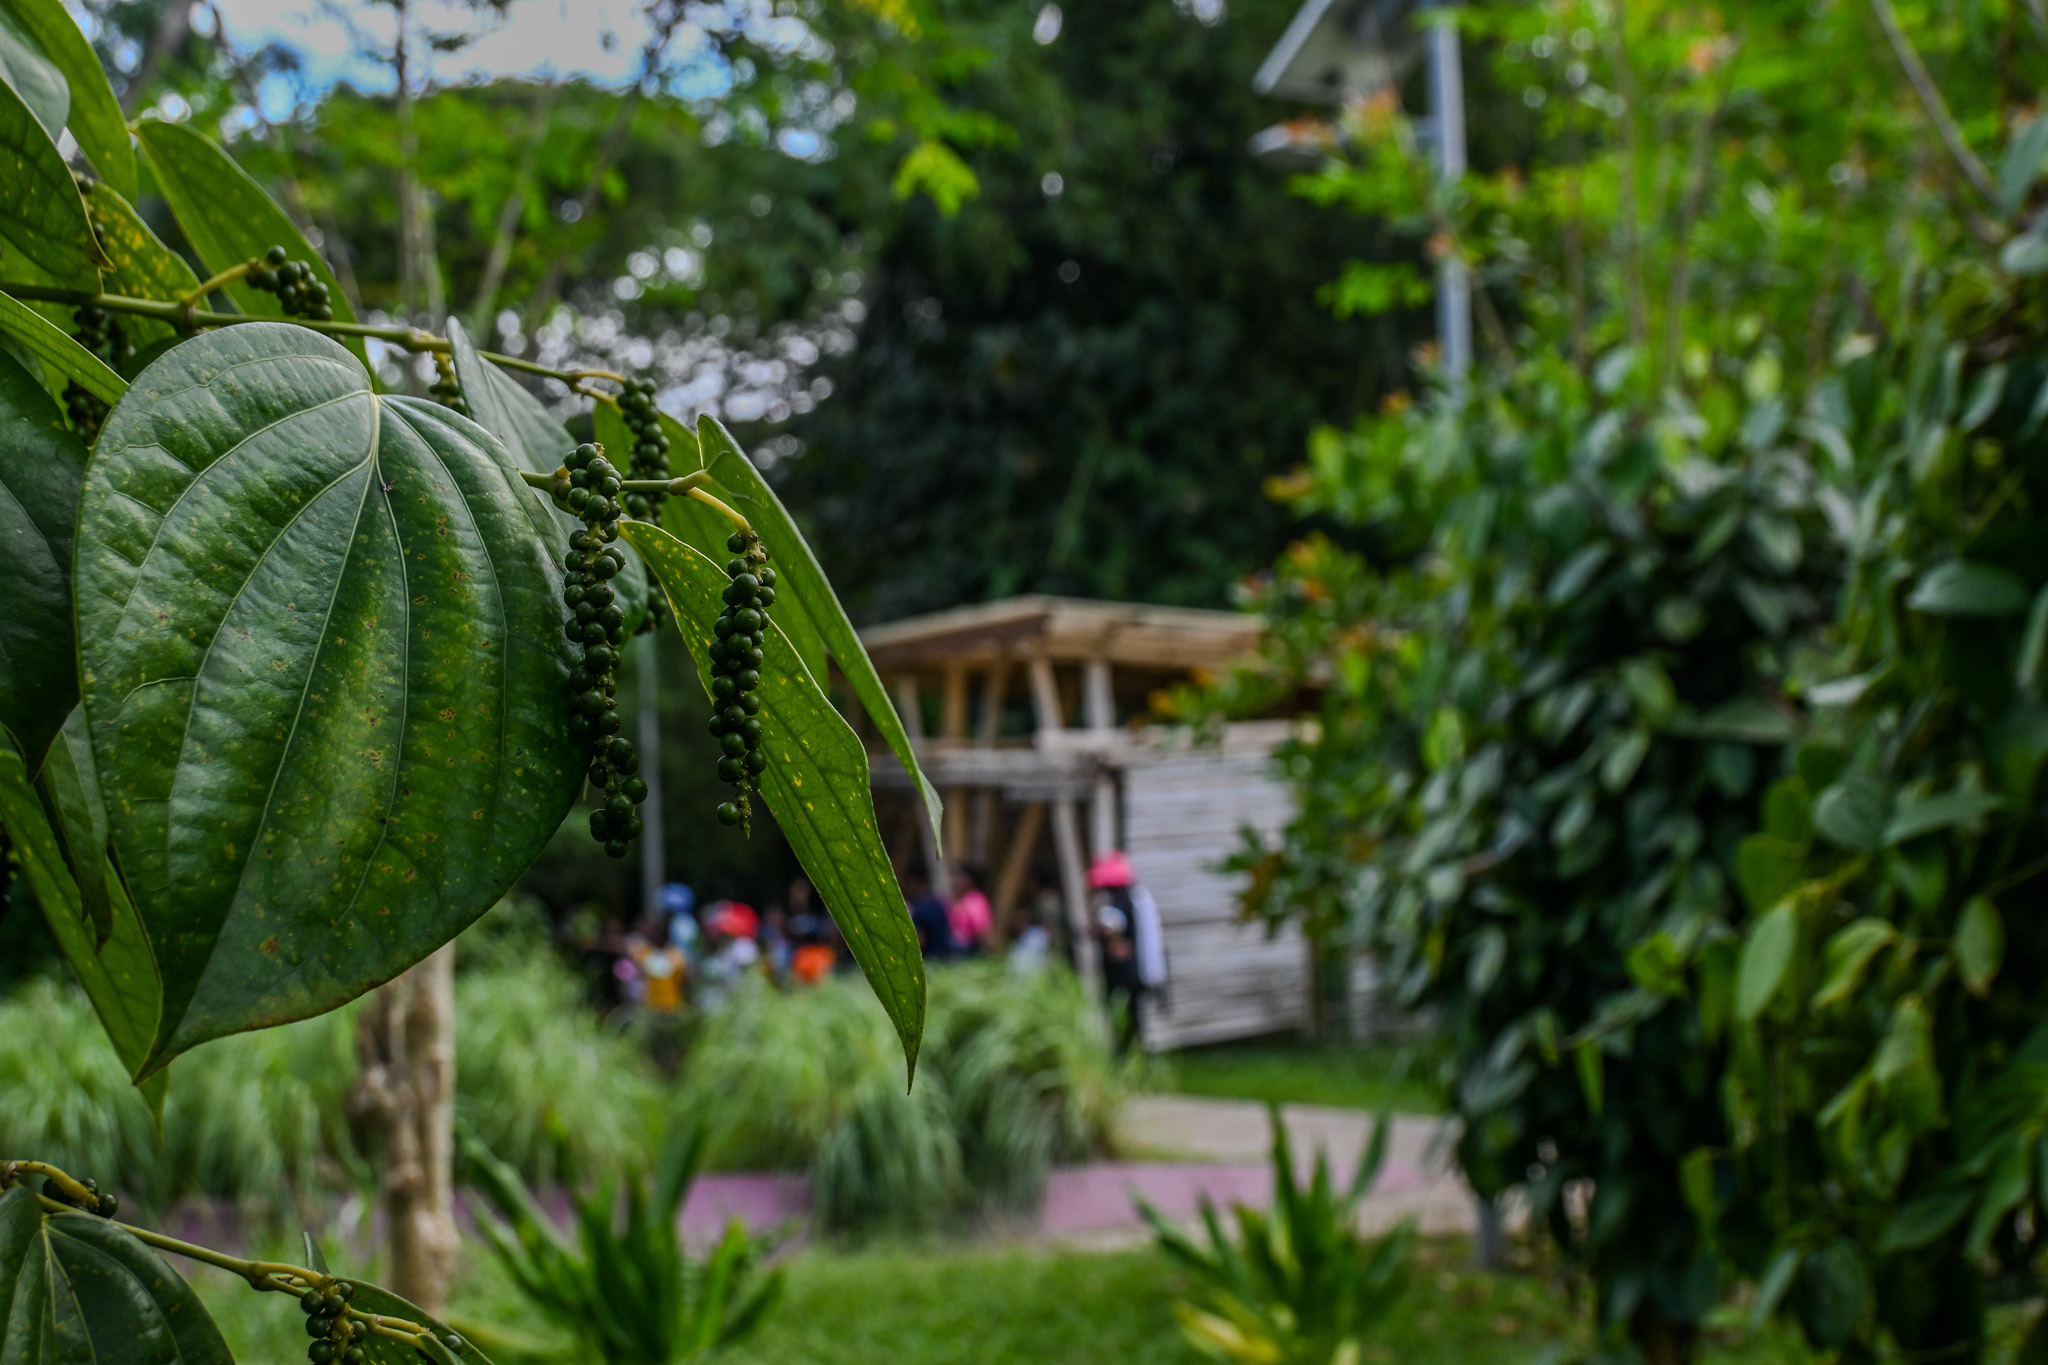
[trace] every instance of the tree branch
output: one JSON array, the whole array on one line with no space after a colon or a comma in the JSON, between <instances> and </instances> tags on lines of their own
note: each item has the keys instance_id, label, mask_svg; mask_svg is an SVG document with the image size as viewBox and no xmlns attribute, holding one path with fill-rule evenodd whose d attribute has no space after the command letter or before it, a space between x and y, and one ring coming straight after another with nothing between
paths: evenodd
<instances>
[{"instance_id":1,"label":"tree branch","mask_svg":"<svg viewBox=\"0 0 2048 1365\"><path fill-rule=\"evenodd\" d=\"M1998 191L1988 171L1968 145L1949 111L1941 93L1901 26L1891 0L1871 0L1871 6L1909 82L1952 159L1969 185L1990 205L1998 203Z\"/></svg>"}]
</instances>

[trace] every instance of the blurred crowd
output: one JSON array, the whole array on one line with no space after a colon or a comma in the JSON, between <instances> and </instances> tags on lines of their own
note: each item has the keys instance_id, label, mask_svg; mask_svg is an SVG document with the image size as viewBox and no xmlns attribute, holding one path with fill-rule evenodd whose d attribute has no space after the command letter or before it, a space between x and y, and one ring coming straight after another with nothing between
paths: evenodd
<instances>
[{"instance_id":1,"label":"blurred crowd","mask_svg":"<svg viewBox=\"0 0 2048 1365\"><path fill-rule=\"evenodd\" d=\"M781 989L803 989L856 966L840 931L808 880L799 876L781 901L759 909L736 899L701 900L689 884L662 885L653 911L631 928L586 904L561 924L561 939L580 964L594 1001L617 1021L646 1023L657 1033L691 1013L713 1011L742 981L758 977ZM1004 923L999 924L979 867L957 863L948 869L946 895L919 869L906 870L900 878L908 914L927 962L993 956L1005 958L1020 970L1037 970L1056 958L1074 966L1076 952L1052 869L1034 869ZM1142 996L1165 988L1167 968L1157 909L1125 854L1113 850L1098 857L1088 871L1093 913L1088 928L1119 1043L1128 1047L1139 1038Z\"/></svg>"}]
</instances>

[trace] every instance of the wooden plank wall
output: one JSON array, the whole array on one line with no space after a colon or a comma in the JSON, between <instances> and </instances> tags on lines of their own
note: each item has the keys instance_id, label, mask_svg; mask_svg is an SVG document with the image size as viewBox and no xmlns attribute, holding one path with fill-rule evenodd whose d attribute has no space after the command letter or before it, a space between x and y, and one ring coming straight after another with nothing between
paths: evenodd
<instances>
[{"instance_id":1,"label":"wooden plank wall","mask_svg":"<svg viewBox=\"0 0 2048 1365\"><path fill-rule=\"evenodd\" d=\"M1301 1026L1307 1020L1306 953L1298 932L1290 927L1269 941L1263 927L1239 924L1236 895L1242 878L1226 877L1212 868L1240 846L1240 828L1248 824L1270 838L1292 814L1291 793L1268 777L1269 755L1256 751L1185 752L1133 764L1124 770L1122 797L1125 848L1140 879L1159 903L1170 976L1169 988L1147 1015L1146 1042L1154 1051L1260 1035Z\"/></svg>"}]
</instances>

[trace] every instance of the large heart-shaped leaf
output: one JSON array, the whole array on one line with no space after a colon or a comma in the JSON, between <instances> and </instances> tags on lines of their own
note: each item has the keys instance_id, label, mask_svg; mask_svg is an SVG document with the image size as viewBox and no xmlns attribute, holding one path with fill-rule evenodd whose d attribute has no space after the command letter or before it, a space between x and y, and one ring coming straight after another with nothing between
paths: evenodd
<instances>
[{"instance_id":1,"label":"large heart-shaped leaf","mask_svg":"<svg viewBox=\"0 0 2048 1365\"><path fill-rule=\"evenodd\" d=\"M0 725L13 739L33 772L77 699L70 577L73 535L86 454L50 395L12 358L0 352L0 544L6 547L0 558Z\"/></svg>"},{"instance_id":2,"label":"large heart-shaped leaf","mask_svg":"<svg viewBox=\"0 0 2048 1365\"><path fill-rule=\"evenodd\" d=\"M768 629L759 690L768 767L759 780L764 797L898 1032L913 1071L924 1022L925 980L918 943L886 850L877 831L864 746L815 683L780 630ZM707 690L712 676L709 651L728 578L719 566L659 528L646 523L626 522L621 537L632 540L655 571Z\"/></svg>"},{"instance_id":3,"label":"large heart-shaped leaf","mask_svg":"<svg viewBox=\"0 0 2048 1365\"><path fill-rule=\"evenodd\" d=\"M499 438L520 468L535 474L552 474L562 467L575 441L529 390L494 365L480 359L459 321L450 319L449 326L453 362L473 419ZM628 636L637 631L645 616L649 594L647 572L636 556L628 549L624 569L611 581ZM557 509L555 515L565 535L583 528L581 521Z\"/></svg>"},{"instance_id":4,"label":"large heart-shaped leaf","mask_svg":"<svg viewBox=\"0 0 2048 1365\"><path fill-rule=\"evenodd\" d=\"M881 736L918 785L935 838L942 837L943 804L936 790L921 772L907 731L817 559L776 494L722 425L708 415L700 418L696 434L704 470L710 474L719 496L743 514L773 552L778 570L778 603L791 599L801 608ZM699 523L696 510L677 507L678 531Z\"/></svg>"},{"instance_id":5,"label":"large heart-shaped leaf","mask_svg":"<svg viewBox=\"0 0 2048 1365\"><path fill-rule=\"evenodd\" d=\"M67 841L52 824L52 807L56 807L56 824L62 825L67 814L91 830L91 812L64 809L72 801L87 794L76 782L69 791L54 779L60 764L73 770L71 750L85 748L82 733L74 746L67 735L60 737L40 783L32 789L18 754L0 746L0 820L61 951L87 993L120 1061L132 1074L143 1066L155 1035L160 1007L158 976L142 923L100 843L89 865L106 918L104 929L94 923L74 870L84 862L91 836L68 841L79 852L67 853ZM161 1112L167 1074L159 1072L141 1085L143 1096L154 1111Z\"/></svg>"},{"instance_id":6,"label":"large heart-shaped leaf","mask_svg":"<svg viewBox=\"0 0 2048 1365\"><path fill-rule=\"evenodd\" d=\"M216 273L263 254L273 245L283 246L291 258L308 262L317 280L326 286L335 321L356 321L349 302L323 257L309 245L283 209L217 144L184 124L146 119L136 130L157 182L192 247L208 270ZM242 312L259 317L284 317L283 306L275 295L238 280L225 286L225 292ZM359 359L366 355L360 337L345 340Z\"/></svg>"},{"instance_id":7,"label":"large heart-shaped leaf","mask_svg":"<svg viewBox=\"0 0 2048 1365\"><path fill-rule=\"evenodd\" d=\"M318 1014L403 971L480 916L524 870L564 817L585 765L567 735L567 647L561 635L559 532L493 436L433 403L375 395L361 366L333 341L291 325L251 322L180 344L145 371L110 415L87 471L80 511L76 576L84 701L109 821L164 982L164 1008L147 1069L208 1038Z\"/></svg>"},{"instance_id":8,"label":"large heart-shaped leaf","mask_svg":"<svg viewBox=\"0 0 2048 1365\"><path fill-rule=\"evenodd\" d=\"M47 60L53 64L67 83L69 100L68 127L102 179L132 200L137 192L136 166L125 119L92 45L60 0L0 0L0 7L9 11L20 27L35 38Z\"/></svg>"},{"instance_id":9,"label":"large heart-shaped leaf","mask_svg":"<svg viewBox=\"0 0 2048 1365\"><path fill-rule=\"evenodd\" d=\"M0 292L0 329L21 351L44 368L46 378L61 381L52 386L61 389L63 381L74 381L107 403L115 403L127 389L126 381L103 361L34 310Z\"/></svg>"},{"instance_id":10,"label":"large heart-shaped leaf","mask_svg":"<svg viewBox=\"0 0 2048 1365\"><path fill-rule=\"evenodd\" d=\"M52 282L66 288L98 291L100 259L80 194L67 164L34 112L13 87L0 80L0 186L0 241L44 271Z\"/></svg>"},{"instance_id":11,"label":"large heart-shaped leaf","mask_svg":"<svg viewBox=\"0 0 2048 1365\"><path fill-rule=\"evenodd\" d=\"M0 1192L0 1359L11 1365L234 1365L227 1345L195 1293L156 1253L115 1223L84 1213L45 1214L38 1196L24 1185Z\"/></svg>"}]
</instances>

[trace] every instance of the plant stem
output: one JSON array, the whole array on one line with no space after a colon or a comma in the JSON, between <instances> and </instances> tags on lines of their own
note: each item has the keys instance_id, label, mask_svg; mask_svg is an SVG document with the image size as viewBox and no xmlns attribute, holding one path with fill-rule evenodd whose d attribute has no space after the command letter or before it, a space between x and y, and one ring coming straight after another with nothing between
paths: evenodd
<instances>
[{"instance_id":1,"label":"plant stem","mask_svg":"<svg viewBox=\"0 0 2048 1365\"><path fill-rule=\"evenodd\" d=\"M180 303L0 281L0 292L19 299L98 307L106 310L153 318L181 328L224 326L261 322L285 321L323 334L372 338L399 346L409 352L452 353L452 345L447 339L410 326L390 326L340 321L320 321L297 317L284 319L200 310ZM479 357L498 366L551 377L572 385L591 378L625 384L627 377L611 371L594 369L560 370L499 353L479 351ZM200 287L206 291L228 273Z\"/></svg>"},{"instance_id":2,"label":"plant stem","mask_svg":"<svg viewBox=\"0 0 2048 1365\"><path fill-rule=\"evenodd\" d=\"M726 517L743 534L753 536L755 532L746 518L741 514L701 487L693 485L684 490L685 494L712 507ZM686 478L676 482L688 482Z\"/></svg>"},{"instance_id":3,"label":"plant stem","mask_svg":"<svg viewBox=\"0 0 2048 1365\"><path fill-rule=\"evenodd\" d=\"M673 480L626 480L621 483L621 492L663 493L679 496L695 494L711 478L707 472L699 471ZM521 477L528 485L537 489L552 491L556 485L557 476L522 471ZM714 500L707 497L738 523L743 523L744 519Z\"/></svg>"},{"instance_id":4,"label":"plant stem","mask_svg":"<svg viewBox=\"0 0 2048 1365\"><path fill-rule=\"evenodd\" d=\"M258 264L257 259L252 258L220 272L180 297L178 304L184 308L193 308L217 289L250 273Z\"/></svg>"},{"instance_id":5,"label":"plant stem","mask_svg":"<svg viewBox=\"0 0 2048 1365\"><path fill-rule=\"evenodd\" d=\"M1998 204L1998 191L1987 170L1969 146L1951 114L1939 89L1901 26L1890 0L1871 0L1872 8L1902 69L1946 149L1967 183L1990 205Z\"/></svg>"}]
</instances>

